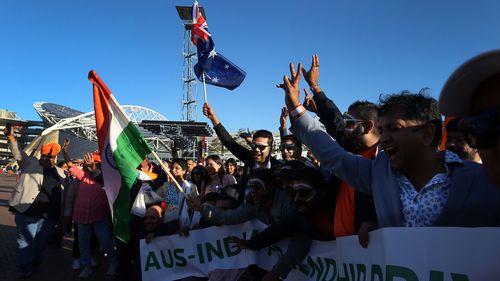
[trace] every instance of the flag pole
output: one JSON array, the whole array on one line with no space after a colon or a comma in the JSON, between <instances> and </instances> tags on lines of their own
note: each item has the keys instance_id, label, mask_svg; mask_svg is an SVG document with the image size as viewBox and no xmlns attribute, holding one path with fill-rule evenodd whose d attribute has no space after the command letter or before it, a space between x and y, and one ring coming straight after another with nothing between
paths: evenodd
<instances>
[{"instance_id":1,"label":"flag pole","mask_svg":"<svg viewBox=\"0 0 500 281\"><path fill-rule=\"evenodd\" d=\"M160 164L164 171L166 171L167 175L172 179L179 191L185 195L186 197L186 194L181 187L177 181L170 172L168 168L163 164L163 162L156 153L155 151L150 152L152 153L155 158Z\"/></svg>"},{"instance_id":2,"label":"flag pole","mask_svg":"<svg viewBox=\"0 0 500 281\"><path fill-rule=\"evenodd\" d=\"M205 71L203 71L202 76L203 83L204 95L204 102L207 103L207 93L206 88L205 75Z\"/></svg>"}]
</instances>

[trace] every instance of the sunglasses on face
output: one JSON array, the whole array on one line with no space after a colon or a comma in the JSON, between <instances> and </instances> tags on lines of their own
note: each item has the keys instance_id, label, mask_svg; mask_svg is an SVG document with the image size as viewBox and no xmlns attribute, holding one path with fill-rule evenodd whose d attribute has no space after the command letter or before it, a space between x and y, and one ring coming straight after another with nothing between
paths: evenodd
<instances>
[{"instance_id":1,"label":"sunglasses on face","mask_svg":"<svg viewBox=\"0 0 500 281\"><path fill-rule=\"evenodd\" d=\"M253 143L250 146L252 150L259 149L257 150L263 151L270 145L257 144Z\"/></svg>"},{"instance_id":2,"label":"sunglasses on face","mask_svg":"<svg viewBox=\"0 0 500 281\"><path fill-rule=\"evenodd\" d=\"M488 110L472 116L467 117L460 121L459 126L464 136L466 141L470 147L477 149L484 149L492 147L498 144L499 139L500 135L500 114L498 110Z\"/></svg>"},{"instance_id":3,"label":"sunglasses on face","mask_svg":"<svg viewBox=\"0 0 500 281\"><path fill-rule=\"evenodd\" d=\"M289 144L283 143L280 146L280 150L295 150L296 148L297 147L293 144Z\"/></svg>"},{"instance_id":4,"label":"sunglasses on face","mask_svg":"<svg viewBox=\"0 0 500 281\"><path fill-rule=\"evenodd\" d=\"M347 113L344 113L343 115L343 119L345 126L346 130L350 130L349 131L353 130L356 126L357 125L364 122L364 120L358 119L357 119L353 116Z\"/></svg>"}]
</instances>

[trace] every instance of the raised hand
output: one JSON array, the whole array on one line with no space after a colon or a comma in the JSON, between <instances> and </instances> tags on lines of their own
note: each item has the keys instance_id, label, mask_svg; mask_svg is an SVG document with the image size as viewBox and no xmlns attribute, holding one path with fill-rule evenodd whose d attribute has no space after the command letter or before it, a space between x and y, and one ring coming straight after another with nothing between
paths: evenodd
<instances>
[{"instance_id":1,"label":"raised hand","mask_svg":"<svg viewBox=\"0 0 500 281\"><path fill-rule=\"evenodd\" d=\"M94 170L96 167L93 157L93 154L88 152L84 154L84 165L91 169L89 170Z\"/></svg>"},{"instance_id":2,"label":"raised hand","mask_svg":"<svg viewBox=\"0 0 500 281\"><path fill-rule=\"evenodd\" d=\"M68 146L69 148L70 141L69 139L65 139L62 147L62 150L67 150Z\"/></svg>"},{"instance_id":3,"label":"raised hand","mask_svg":"<svg viewBox=\"0 0 500 281\"><path fill-rule=\"evenodd\" d=\"M280 120L280 128L286 129L287 120L288 116L288 111L286 107L284 107L281 109Z\"/></svg>"},{"instance_id":4,"label":"raised hand","mask_svg":"<svg viewBox=\"0 0 500 281\"><path fill-rule=\"evenodd\" d=\"M203 108L203 113L207 118L211 120L214 126L218 124L219 122L217 117L213 109L208 103L204 103Z\"/></svg>"},{"instance_id":5,"label":"raised hand","mask_svg":"<svg viewBox=\"0 0 500 281\"><path fill-rule=\"evenodd\" d=\"M11 140L14 139L14 131L11 124L9 123L7 123L4 129L4 134L7 138Z\"/></svg>"},{"instance_id":6,"label":"raised hand","mask_svg":"<svg viewBox=\"0 0 500 281\"><path fill-rule=\"evenodd\" d=\"M317 111L317 107L312 97L309 93L305 87L303 90L305 94L304 100L303 104L305 108L309 111L316 113Z\"/></svg>"},{"instance_id":7,"label":"raised hand","mask_svg":"<svg viewBox=\"0 0 500 281\"><path fill-rule=\"evenodd\" d=\"M69 139L65 139L62 148L62 152L64 160L67 164L69 168L70 167L74 165L73 164L70 160L69 154L68 153L68 149L70 142L70 140Z\"/></svg>"},{"instance_id":8,"label":"raised hand","mask_svg":"<svg viewBox=\"0 0 500 281\"><path fill-rule=\"evenodd\" d=\"M315 53L312 57L312 61L310 69L307 71L303 68L303 73L305 81L307 82L310 88L314 88L318 86L319 72L319 56Z\"/></svg>"},{"instance_id":9,"label":"raised hand","mask_svg":"<svg viewBox=\"0 0 500 281\"><path fill-rule=\"evenodd\" d=\"M290 63L290 67L291 79L286 74L283 78L283 84L275 85L280 88L284 89L285 93L285 103L289 111L295 108L300 105L300 77L302 74L302 66L299 62L298 67L298 71L295 71L295 67L294 67L293 63Z\"/></svg>"}]
</instances>

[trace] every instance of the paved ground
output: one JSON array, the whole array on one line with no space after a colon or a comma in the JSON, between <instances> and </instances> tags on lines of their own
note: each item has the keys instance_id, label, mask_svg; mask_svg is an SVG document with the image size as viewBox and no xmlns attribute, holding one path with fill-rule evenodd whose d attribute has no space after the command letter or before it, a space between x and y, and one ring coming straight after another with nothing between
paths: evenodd
<instances>
[{"instance_id":1,"label":"paved ground","mask_svg":"<svg viewBox=\"0 0 500 281\"><path fill-rule=\"evenodd\" d=\"M15 177L0 174L0 281L17 280L15 263L16 245L16 230L14 220L14 215L8 212L8 200L15 184ZM41 268L41 272L34 273L28 280L51 281L84 280L78 278L79 272L71 269L72 257L71 258L72 237L65 237L61 248L52 248L48 247L45 253L45 260ZM98 264L94 269L93 275L88 280L108 281L113 280L112 277L106 276L105 272L107 268L107 264L105 258L101 256L96 256Z\"/></svg>"}]
</instances>

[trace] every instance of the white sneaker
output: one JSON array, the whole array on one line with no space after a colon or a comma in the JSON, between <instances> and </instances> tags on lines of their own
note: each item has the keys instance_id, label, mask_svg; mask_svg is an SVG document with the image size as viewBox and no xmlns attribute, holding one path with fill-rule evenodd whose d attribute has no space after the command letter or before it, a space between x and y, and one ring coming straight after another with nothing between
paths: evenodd
<instances>
[{"instance_id":1,"label":"white sneaker","mask_svg":"<svg viewBox=\"0 0 500 281\"><path fill-rule=\"evenodd\" d=\"M91 259L91 266L93 267L97 266L97 263L93 257Z\"/></svg>"},{"instance_id":2,"label":"white sneaker","mask_svg":"<svg viewBox=\"0 0 500 281\"><path fill-rule=\"evenodd\" d=\"M108 269L106 273L108 275L115 275L117 274L117 270L118 264L117 262L114 262L109 264Z\"/></svg>"},{"instance_id":3,"label":"white sneaker","mask_svg":"<svg viewBox=\"0 0 500 281\"><path fill-rule=\"evenodd\" d=\"M73 259L72 265L72 269L75 270L77 270L81 268L81 264L79 259L75 258L77 259Z\"/></svg>"},{"instance_id":4,"label":"white sneaker","mask_svg":"<svg viewBox=\"0 0 500 281\"><path fill-rule=\"evenodd\" d=\"M85 266L81 273L79 274L79 278L88 278L92 273L92 268L89 266Z\"/></svg>"}]
</instances>

